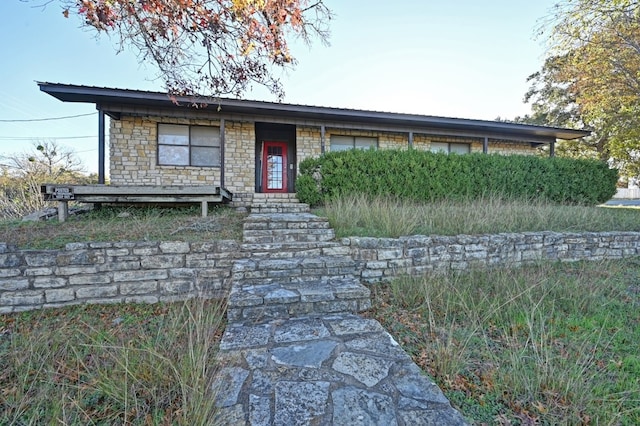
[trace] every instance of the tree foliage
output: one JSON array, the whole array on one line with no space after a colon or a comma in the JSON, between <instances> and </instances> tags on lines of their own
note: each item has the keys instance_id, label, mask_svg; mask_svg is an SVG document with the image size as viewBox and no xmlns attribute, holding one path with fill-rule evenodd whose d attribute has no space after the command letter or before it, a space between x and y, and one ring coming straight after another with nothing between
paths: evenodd
<instances>
[{"instance_id":1,"label":"tree foliage","mask_svg":"<svg viewBox=\"0 0 640 426\"><path fill-rule=\"evenodd\" d=\"M10 155L2 158L2 164L0 168L0 217L7 218L20 217L46 207L40 192L40 185L44 183L55 183L78 184L95 183L97 180L95 175L87 176L80 161L73 152L60 146L54 141L45 141L34 144L32 152Z\"/></svg>"},{"instance_id":2,"label":"tree foliage","mask_svg":"<svg viewBox=\"0 0 640 426\"><path fill-rule=\"evenodd\" d=\"M541 72L532 76L532 90L527 94L532 102L534 119L548 120L544 124L563 124L573 128L575 124L583 124L595 130L595 136L589 143L601 157L607 157L627 176L640 176L640 94L640 0L563 0L556 5L551 18L541 28L543 34L548 35L551 49L550 54Z\"/></svg>"},{"instance_id":3,"label":"tree foliage","mask_svg":"<svg viewBox=\"0 0 640 426\"><path fill-rule=\"evenodd\" d=\"M60 0L65 6L63 13L66 17L75 13L82 18L84 25L119 37L121 49L127 46L138 52L144 61L151 60L157 65L168 90L173 94L226 95L240 96L253 83L263 85L280 98L285 94L275 70L295 64L295 59L290 50L289 43L294 37L309 43L315 37L326 43L331 12L320 0Z\"/></svg>"}]
</instances>

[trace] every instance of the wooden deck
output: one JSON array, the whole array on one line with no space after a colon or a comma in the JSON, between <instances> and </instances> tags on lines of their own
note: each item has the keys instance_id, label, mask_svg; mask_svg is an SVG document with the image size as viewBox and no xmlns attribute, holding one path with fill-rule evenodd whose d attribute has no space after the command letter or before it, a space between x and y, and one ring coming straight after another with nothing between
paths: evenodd
<instances>
[{"instance_id":1,"label":"wooden deck","mask_svg":"<svg viewBox=\"0 0 640 426\"><path fill-rule=\"evenodd\" d=\"M58 201L58 217L62 223L68 218L68 201L75 201L87 203L125 203L129 204L140 203L166 203L170 204L187 203L200 203L203 217L207 216L209 203L224 203L232 201L233 194L224 188L209 185L177 186L146 186L124 185L76 185L54 184L43 184L40 189L45 201Z\"/></svg>"}]
</instances>

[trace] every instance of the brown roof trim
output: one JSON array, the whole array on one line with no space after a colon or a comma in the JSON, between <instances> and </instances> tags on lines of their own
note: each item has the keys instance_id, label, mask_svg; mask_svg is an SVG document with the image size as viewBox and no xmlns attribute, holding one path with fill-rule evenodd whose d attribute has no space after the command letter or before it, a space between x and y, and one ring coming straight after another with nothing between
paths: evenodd
<instances>
[{"instance_id":1,"label":"brown roof trim","mask_svg":"<svg viewBox=\"0 0 640 426\"><path fill-rule=\"evenodd\" d=\"M38 82L40 90L64 102L94 103L99 106L103 104L123 105L160 108L195 108L204 104L209 105L206 111L212 114L236 114L281 117L285 116L300 120L309 120L329 123L334 122L344 122L370 124L389 126L389 130L396 128L410 128L418 131L432 129L470 132L481 136L485 134L500 135L511 138L526 137L548 138L550 143L555 139L569 140L588 136L591 131L557 128L495 121L440 117L421 115L312 106L280 103L220 98L199 98L180 96L172 98L166 93L41 82Z\"/></svg>"}]
</instances>

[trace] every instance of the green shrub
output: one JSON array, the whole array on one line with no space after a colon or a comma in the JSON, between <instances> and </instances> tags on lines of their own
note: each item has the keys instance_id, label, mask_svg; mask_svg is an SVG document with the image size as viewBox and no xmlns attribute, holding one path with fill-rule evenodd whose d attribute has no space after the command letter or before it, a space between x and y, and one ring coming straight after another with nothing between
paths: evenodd
<instances>
[{"instance_id":1,"label":"green shrub","mask_svg":"<svg viewBox=\"0 0 640 426\"><path fill-rule=\"evenodd\" d=\"M315 206L323 201L345 195L362 194L369 196L380 196L393 195L402 199L421 201L472 199L488 195L496 195L510 198L539 199L568 204L598 204L610 199L616 191L617 173L601 161L514 155L489 155L477 153L465 155L426 152L413 150L382 150L378 151L351 150L340 152L329 152L318 158L306 159L301 164L297 187L300 200Z\"/></svg>"},{"instance_id":2,"label":"green shrub","mask_svg":"<svg viewBox=\"0 0 640 426\"><path fill-rule=\"evenodd\" d=\"M297 197L304 202L313 205L317 205L321 203L322 197L318 183L311 176L307 175L302 175L297 178L296 183L296 187Z\"/></svg>"}]
</instances>

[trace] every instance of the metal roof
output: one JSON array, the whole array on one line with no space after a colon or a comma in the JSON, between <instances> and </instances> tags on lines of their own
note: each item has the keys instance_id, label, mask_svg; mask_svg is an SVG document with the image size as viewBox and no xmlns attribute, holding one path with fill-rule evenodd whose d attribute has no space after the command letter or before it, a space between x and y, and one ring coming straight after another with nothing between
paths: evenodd
<instances>
[{"instance_id":1,"label":"metal roof","mask_svg":"<svg viewBox=\"0 0 640 426\"><path fill-rule=\"evenodd\" d=\"M550 142L557 138L567 140L580 138L589 135L591 131L529 125L495 121L440 117L423 115L325 107L222 98L201 98L186 96L170 96L166 93L42 82L38 82L40 90L64 102L95 103L99 108L104 105L111 106L115 105L167 109L189 109L202 111L202 105L210 105L204 111L213 115L221 115L230 114L278 118L280 121L284 117L296 120L323 122L330 126L331 123L360 123L368 125L388 126L390 131L400 128L427 133L431 130L442 132L464 132L480 136L486 134L526 140L531 138L546 139Z\"/></svg>"}]
</instances>

